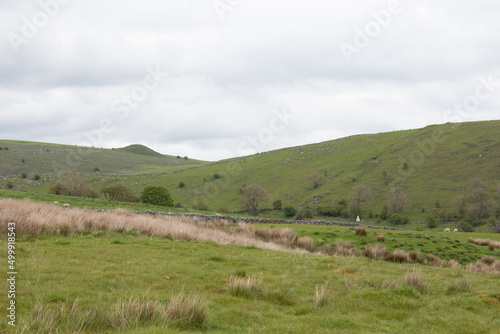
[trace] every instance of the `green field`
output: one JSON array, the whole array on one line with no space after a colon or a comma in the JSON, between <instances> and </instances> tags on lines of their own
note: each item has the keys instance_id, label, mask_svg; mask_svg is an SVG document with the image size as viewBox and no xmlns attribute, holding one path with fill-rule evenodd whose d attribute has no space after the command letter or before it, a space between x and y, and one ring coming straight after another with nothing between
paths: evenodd
<instances>
[{"instance_id":1,"label":"green field","mask_svg":"<svg viewBox=\"0 0 500 334\"><path fill-rule=\"evenodd\" d=\"M17 241L18 279L18 332L27 324L29 333L43 333L43 328L49 327L65 333L78 332L141 333L200 333L245 333L250 332L289 333L498 333L500 300L500 276L474 273L456 269L443 269L411 264L396 264L359 258L327 257L291 254L237 246L221 246L211 242L172 241L167 239L143 237L127 233L105 232L71 237L47 236ZM107 318L120 303L136 297L156 301L166 310L171 299L181 291L187 296L197 295L208 302L206 326L202 329L190 328L178 323L161 324L144 321L135 326L116 329ZM261 284L249 294L239 295L229 291L228 282L232 275L262 278ZM315 308L315 288L327 284L327 305ZM415 270L423 285L408 285L406 276ZM3 306L0 312L2 332L11 332L4 320L7 312ZM0 247L5 253L7 239L2 237ZM6 293L0 295L0 305L6 305ZM34 305L43 316L39 317Z\"/></svg>"}]
</instances>

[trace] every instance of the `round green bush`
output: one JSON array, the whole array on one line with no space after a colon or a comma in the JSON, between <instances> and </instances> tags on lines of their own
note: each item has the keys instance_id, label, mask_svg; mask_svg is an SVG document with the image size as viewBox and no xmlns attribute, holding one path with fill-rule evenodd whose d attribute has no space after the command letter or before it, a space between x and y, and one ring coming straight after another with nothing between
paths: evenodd
<instances>
[{"instance_id":1,"label":"round green bush","mask_svg":"<svg viewBox=\"0 0 500 334\"><path fill-rule=\"evenodd\" d=\"M169 192L165 187L157 186L148 186L143 189L140 199L143 203L156 205L167 206L171 207L175 204Z\"/></svg>"}]
</instances>

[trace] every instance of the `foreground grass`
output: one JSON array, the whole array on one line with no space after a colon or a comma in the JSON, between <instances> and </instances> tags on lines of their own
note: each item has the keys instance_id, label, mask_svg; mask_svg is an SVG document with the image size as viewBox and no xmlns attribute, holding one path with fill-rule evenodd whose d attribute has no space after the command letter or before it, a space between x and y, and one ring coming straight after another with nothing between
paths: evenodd
<instances>
[{"instance_id":1,"label":"foreground grass","mask_svg":"<svg viewBox=\"0 0 500 334\"><path fill-rule=\"evenodd\" d=\"M453 269L442 269L416 265L385 263L362 258L321 257L304 254L294 254L237 246L221 246L211 242L174 241L163 238L152 238L108 231L86 235L62 236L40 236L29 241L18 241L18 333L25 325L28 333L40 333L40 317L54 324L53 328L63 333L77 331L85 319L96 319L80 332L140 333L190 332L221 333L263 332L270 333L325 333L333 331L343 333L371 332L390 333L495 333L499 327L498 310L500 306L500 276L480 274ZM206 313L203 325L191 327L180 322L153 316L169 312L170 303L185 299L194 296L194 307L201 306ZM116 321L117 307L138 312L147 302L153 311L152 321L129 320L123 324ZM246 277L246 281L254 281L258 276L258 284L247 294L234 294L228 284L235 277ZM325 286L328 281L327 302L318 307L317 287ZM408 277L415 269L418 273L420 282L415 286L407 283ZM5 254L6 238L2 237L0 248ZM0 305L7 305L6 294L1 294ZM456 284L464 280L468 283L465 289ZM0 310L0 317L5 320L5 307ZM9 328L2 320L1 332ZM72 312L76 303L78 312Z\"/></svg>"}]
</instances>

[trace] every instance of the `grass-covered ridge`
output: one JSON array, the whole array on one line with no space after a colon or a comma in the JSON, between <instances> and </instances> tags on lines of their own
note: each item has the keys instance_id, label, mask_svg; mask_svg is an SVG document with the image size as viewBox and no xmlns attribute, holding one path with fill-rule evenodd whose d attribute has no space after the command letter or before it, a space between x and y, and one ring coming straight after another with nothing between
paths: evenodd
<instances>
[{"instance_id":1,"label":"grass-covered ridge","mask_svg":"<svg viewBox=\"0 0 500 334\"><path fill-rule=\"evenodd\" d=\"M100 173L115 173L125 170L133 170L138 166L147 165L151 168L160 168L200 164L205 162L192 159L177 158L176 156L163 155L143 145L133 145L120 149L109 149L56 144L24 141L0 140L0 175L19 176L23 173L30 175L42 174L68 173L75 169L85 173L95 173L97 168Z\"/></svg>"},{"instance_id":2,"label":"grass-covered ridge","mask_svg":"<svg viewBox=\"0 0 500 334\"><path fill-rule=\"evenodd\" d=\"M191 168L179 166L159 168L154 164L141 163L138 168L120 172L120 176L96 175L90 179L97 190L116 183L125 184L137 197L144 187L153 184L168 188L177 204L190 208L201 203L213 211L224 208L231 212L242 211L242 190L246 185L259 184L269 193L269 200L261 206L265 209L270 209L274 200L282 200L283 207L310 208L314 213L319 206L333 206L343 200L350 201L353 189L360 186L368 186L373 196L362 206L362 218L374 220L381 212L389 194L396 187L402 189L408 196L412 205L406 213L412 222L425 222L429 215L446 216L454 210L455 197L459 194L466 195L472 180L476 178L486 182L491 199L500 205L500 193L496 190L500 180L500 121L453 123L429 126L421 129L367 135L360 135L322 143L284 149L207 165L197 165L187 161ZM10 180L15 189L46 192L60 180L61 176L46 176L39 183L14 177ZM270 212L269 215L283 215ZM132 154L137 157L148 157Z\"/></svg>"},{"instance_id":3,"label":"grass-covered ridge","mask_svg":"<svg viewBox=\"0 0 500 334\"><path fill-rule=\"evenodd\" d=\"M0 212L1 235L0 246L5 252L7 245L4 227L6 221L17 220L18 305L19 334L24 329L24 333L76 332L85 333L178 333L182 332L227 333L253 332L284 333L336 332L345 333L426 333L495 333L500 324L497 318L500 297L498 290L500 275L490 275L450 268L439 268L412 263L393 263L358 257L315 255L308 252L270 250L261 248L261 244L232 244L226 240L237 231L237 226L208 226L190 221L178 221L171 226L179 232L166 231L166 220L154 224L155 218L134 215L125 211L96 213L16 201L4 200ZM207 241L192 236L216 235L208 230L220 233L226 231L224 237ZM0 304L5 305L7 294L1 294ZM7 324L2 321L0 329L7 332ZM5 308L0 308L0 316L5 318ZM32 207L38 214L30 214Z\"/></svg>"}]
</instances>

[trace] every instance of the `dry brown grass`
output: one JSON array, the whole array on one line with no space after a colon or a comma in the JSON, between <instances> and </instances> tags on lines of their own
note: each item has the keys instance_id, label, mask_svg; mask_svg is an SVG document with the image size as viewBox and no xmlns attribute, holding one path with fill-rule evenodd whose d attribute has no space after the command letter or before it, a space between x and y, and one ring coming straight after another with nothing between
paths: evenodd
<instances>
[{"instance_id":1,"label":"dry brown grass","mask_svg":"<svg viewBox=\"0 0 500 334\"><path fill-rule=\"evenodd\" d=\"M409 255L409 254L402 250L394 250L391 256L392 260L393 261L399 263L411 263L412 261Z\"/></svg>"},{"instance_id":2,"label":"dry brown grass","mask_svg":"<svg viewBox=\"0 0 500 334\"><path fill-rule=\"evenodd\" d=\"M476 272L490 274L500 274L500 261L495 258L491 256L485 256L481 260L474 264L469 264L466 266L466 270Z\"/></svg>"},{"instance_id":3,"label":"dry brown grass","mask_svg":"<svg viewBox=\"0 0 500 334\"><path fill-rule=\"evenodd\" d=\"M360 252L357 250L355 246L350 243L350 242L339 239L336 243L334 251L335 256L354 257L360 256Z\"/></svg>"},{"instance_id":4,"label":"dry brown grass","mask_svg":"<svg viewBox=\"0 0 500 334\"><path fill-rule=\"evenodd\" d=\"M386 260L391 258L391 255L387 248L380 244L376 244L374 245L367 245L365 248L365 255L369 258L375 260Z\"/></svg>"},{"instance_id":5,"label":"dry brown grass","mask_svg":"<svg viewBox=\"0 0 500 334\"><path fill-rule=\"evenodd\" d=\"M473 243L480 246L487 246L492 250L496 248L500 248L500 242L491 240L489 239L478 239L468 238L469 242Z\"/></svg>"},{"instance_id":6,"label":"dry brown grass","mask_svg":"<svg viewBox=\"0 0 500 334\"><path fill-rule=\"evenodd\" d=\"M381 243L385 243L386 241L386 239L384 235L378 235L377 238L377 242Z\"/></svg>"},{"instance_id":7,"label":"dry brown grass","mask_svg":"<svg viewBox=\"0 0 500 334\"><path fill-rule=\"evenodd\" d=\"M423 265L424 259L420 253L419 251L410 251L408 254L412 262L418 263Z\"/></svg>"},{"instance_id":8,"label":"dry brown grass","mask_svg":"<svg viewBox=\"0 0 500 334\"><path fill-rule=\"evenodd\" d=\"M230 294L237 296L251 297L256 295L257 293L261 292L262 282L262 278L255 276L244 277L238 276L231 276L228 282L228 289Z\"/></svg>"},{"instance_id":9,"label":"dry brown grass","mask_svg":"<svg viewBox=\"0 0 500 334\"><path fill-rule=\"evenodd\" d=\"M367 236L367 232L365 228L359 227L357 227L355 233L356 235L361 236Z\"/></svg>"},{"instance_id":10,"label":"dry brown grass","mask_svg":"<svg viewBox=\"0 0 500 334\"><path fill-rule=\"evenodd\" d=\"M309 237L301 238L289 229L276 229L258 228L241 224L237 226L226 222L214 223L201 222L194 218L185 217L181 218L164 215L156 215L138 214L124 210L98 212L80 209L65 209L51 205L23 200L1 199L0 204L0 233L7 233L7 223L16 221L16 231L19 236L27 235L36 236L44 234L58 234L68 236L75 234L82 234L110 230L122 233L131 231L151 237L165 237L173 240L204 241L211 241L224 245L254 246L259 248L297 253L305 253L309 251L315 251L317 247Z\"/></svg>"},{"instance_id":11,"label":"dry brown grass","mask_svg":"<svg viewBox=\"0 0 500 334\"><path fill-rule=\"evenodd\" d=\"M430 266L439 267L443 268L447 266L447 262L446 261L439 258L440 257L434 254L428 254L426 257L425 261L424 259L424 264Z\"/></svg>"},{"instance_id":12,"label":"dry brown grass","mask_svg":"<svg viewBox=\"0 0 500 334\"><path fill-rule=\"evenodd\" d=\"M459 262L458 262L454 260L450 260L448 263L448 267L455 269L460 269L462 268Z\"/></svg>"}]
</instances>

